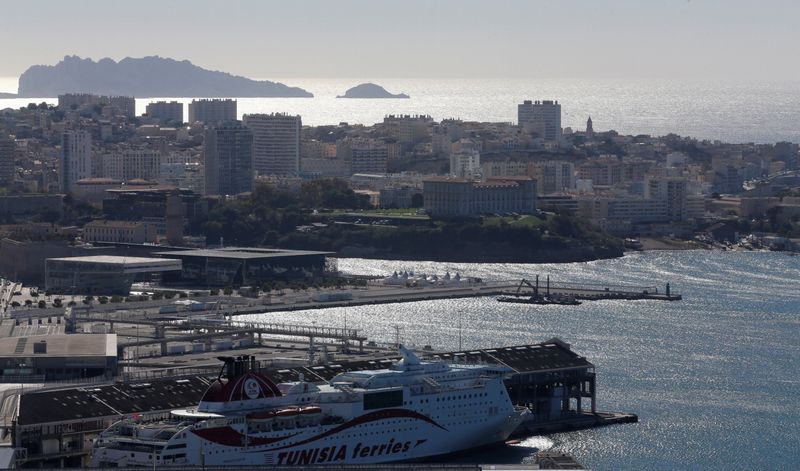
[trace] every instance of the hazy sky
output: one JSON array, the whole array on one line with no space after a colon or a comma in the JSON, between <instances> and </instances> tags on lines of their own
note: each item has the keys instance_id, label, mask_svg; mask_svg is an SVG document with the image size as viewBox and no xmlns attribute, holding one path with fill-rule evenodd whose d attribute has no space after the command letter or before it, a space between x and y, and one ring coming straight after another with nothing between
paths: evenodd
<instances>
[{"instance_id":1,"label":"hazy sky","mask_svg":"<svg viewBox=\"0 0 800 471\"><path fill-rule=\"evenodd\" d=\"M204 67L257 78L316 77L536 77L580 78L591 77L738 77L768 79L800 79L800 0L680 0L601 0L439 1L431 0L219 1L133 0L24 0L0 2L0 76L18 76L31 64L54 64L65 55L116 59L154 55L189 60Z\"/></svg>"}]
</instances>

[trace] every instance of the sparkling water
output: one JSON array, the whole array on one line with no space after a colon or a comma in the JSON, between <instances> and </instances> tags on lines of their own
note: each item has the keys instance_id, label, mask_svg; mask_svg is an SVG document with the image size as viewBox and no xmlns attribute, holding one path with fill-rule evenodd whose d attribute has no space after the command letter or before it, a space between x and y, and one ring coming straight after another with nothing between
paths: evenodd
<instances>
[{"instance_id":1,"label":"sparkling water","mask_svg":"<svg viewBox=\"0 0 800 471\"><path fill-rule=\"evenodd\" d=\"M586 466L596 469L727 469L747 463L756 469L797 469L800 458L800 410L795 402L800 380L800 258L781 253L684 251L635 253L619 259L570 264L461 264L353 259L339 259L339 269L353 273L387 275L398 269L442 276L447 271L494 280L550 275L552 280L601 284L670 285L685 298L681 301L595 301L576 306L543 306L500 303L491 298L443 300L255 315L248 317L272 321L360 328L370 339L393 342L398 327L402 341L421 347L427 343L439 349L457 349L461 317L463 349L496 347L539 342L558 336L596 366L599 410L638 413L641 422L531 438L518 444L464 456L461 460L481 462L528 463L537 449L552 449L570 453Z\"/></svg>"},{"instance_id":2,"label":"sparkling water","mask_svg":"<svg viewBox=\"0 0 800 471\"><path fill-rule=\"evenodd\" d=\"M752 81L593 79L332 79L271 78L289 85L302 87L314 94L314 98L238 98L238 114L281 112L300 114L305 125L337 124L341 122L370 125L381 121L386 114L430 114L434 119L457 118L487 122L516 122L517 105L526 99L556 99L562 104L562 126L583 130L590 115L596 131L613 129L624 134L664 135L672 133L704 139L717 139L731 143L749 142L772 143L784 140L800 143L800 81ZM406 92L411 99L336 99L349 88L366 81L378 83L393 93ZM32 102L57 102L56 98L0 99L0 108L18 108ZM192 98L139 98L137 102L137 114L143 114L147 104L154 101L176 99L187 104ZM0 78L0 91L16 91L16 78ZM188 110L184 109L184 117L188 119Z\"/></svg>"}]
</instances>

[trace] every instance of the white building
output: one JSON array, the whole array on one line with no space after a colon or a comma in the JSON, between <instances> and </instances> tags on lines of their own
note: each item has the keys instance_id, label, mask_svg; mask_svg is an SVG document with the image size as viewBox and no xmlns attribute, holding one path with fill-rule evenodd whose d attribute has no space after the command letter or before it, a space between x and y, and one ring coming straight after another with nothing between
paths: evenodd
<instances>
[{"instance_id":1,"label":"white building","mask_svg":"<svg viewBox=\"0 0 800 471\"><path fill-rule=\"evenodd\" d=\"M158 180L160 176L160 171L161 157L160 152L146 148L125 148L116 150L112 152L100 155L101 163L101 175L96 176L124 181L139 179L154 181Z\"/></svg>"},{"instance_id":2,"label":"white building","mask_svg":"<svg viewBox=\"0 0 800 471\"><path fill-rule=\"evenodd\" d=\"M538 101L525 100L523 103L518 105L518 125L529 132L533 132L548 141L560 141L562 133L561 122L561 105L556 101L546 100L542 101Z\"/></svg>"},{"instance_id":3,"label":"white building","mask_svg":"<svg viewBox=\"0 0 800 471\"><path fill-rule=\"evenodd\" d=\"M243 120L244 125L253 133L253 169L259 175L298 176L300 169L300 132L302 124L300 116L281 113L261 114L244 115Z\"/></svg>"},{"instance_id":4,"label":"white building","mask_svg":"<svg viewBox=\"0 0 800 471\"><path fill-rule=\"evenodd\" d=\"M92 144L91 135L88 131L82 130L67 130L62 133L61 147L60 174L61 187L63 192L71 192L74 188L75 183L80 180L92 177Z\"/></svg>"},{"instance_id":5,"label":"white building","mask_svg":"<svg viewBox=\"0 0 800 471\"><path fill-rule=\"evenodd\" d=\"M158 119L162 122L172 121L183 122L183 104L176 101L165 102L167 101L150 102L146 107L146 116Z\"/></svg>"},{"instance_id":6,"label":"white building","mask_svg":"<svg viewBox=\"0 0 800 471\"><path fill-rule=\"evenodd\" d=\"M532 213L536 208L536 181L527 177L509 177L500 179L491 179L481 182L462 179L437 178L423 181L423 187L424 207L427 213L436 216L472 216L489 213Z\"/></svg>"},{"instance_id":7,"label":"white building","mask_svg":"<svg viewBox=\"0 0 800 471\"><path fill-rule=\"evenodd\" d=\"M383 141L375 139L357 138L346 138L338 141L336 145L337 159L343 161L347 167L350 175L362 173L369 174L385 174L387 171L388 151L387 146Z\"/></svg>"},{"instance_id":8,"label":"white building","mask_svg":"<svg viewBox=\"0 0 800 471\"><path fill-rule=\"evenodd\" d=\"M480 152L474 149L466 149L458 152L450 154L450 177L469 178L479 177L481 173Z\"/></svg>"},{"instance_id":9,"label":"white building","mask_svg":"<svg viewBox=\"0 0 800 471\"><path fill-rule=\"evenodd\" d=\"M188 113L189 123L201 122L207 124L214 124L229 121L233 121L237 119L237 104L236 100L230 99L204 99L200 100L193 100L188 106Z\"/></svg>"}]
</instances>

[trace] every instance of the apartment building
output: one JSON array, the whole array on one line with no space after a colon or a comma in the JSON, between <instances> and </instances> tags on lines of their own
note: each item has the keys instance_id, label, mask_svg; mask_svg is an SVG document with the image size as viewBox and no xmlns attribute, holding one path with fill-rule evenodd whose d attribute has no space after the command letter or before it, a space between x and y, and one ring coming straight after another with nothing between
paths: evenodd
<instances>
[{"instance_id":1,"label":"apartment building","mask_svg":"<svg viewBox=\"0 0 800 471\"><path fill-rule=\"evenodd\" d=\"M291 115L283 113L273 113L271 114L260 114L244 115L243 120L244 125L251 131L253 138L253 171L258 175L297 176L300 170L300 133L302 124L300 115Z\"/></svg>"}]
</instances>

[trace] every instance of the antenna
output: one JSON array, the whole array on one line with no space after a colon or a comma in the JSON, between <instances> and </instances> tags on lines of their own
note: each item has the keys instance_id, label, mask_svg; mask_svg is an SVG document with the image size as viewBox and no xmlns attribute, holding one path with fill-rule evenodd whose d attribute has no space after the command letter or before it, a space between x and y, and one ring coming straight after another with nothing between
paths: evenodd
<instances>
[{"instance_id":1,"label":"antenna","mask_svg":"<svg viewBox=\"0 0 800 471\"><path fill-rule=\"evenodd\" d=\"M398 347L401 345L400 340L400 332L401 328L400 325L395 324L394 326L395 332L395 346Z\"/></svg>"},{"instance_id":2,"label":"antenna","mask_svg":"<svg viewBox=\"0 0 800 471\"><path fill-rule=\"evenodd\" d=\"M462 349L462 312L463 311L459 310L458 315L458 348L460 352Z\"/></svg>"}]
</instances>

